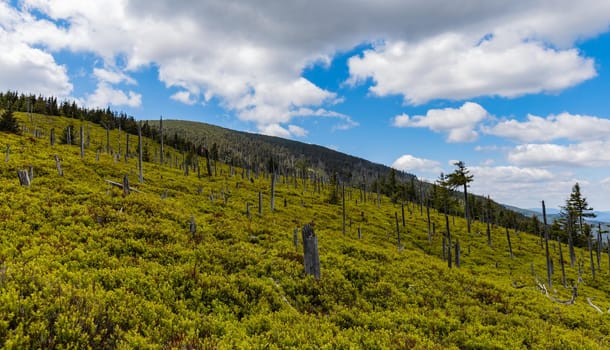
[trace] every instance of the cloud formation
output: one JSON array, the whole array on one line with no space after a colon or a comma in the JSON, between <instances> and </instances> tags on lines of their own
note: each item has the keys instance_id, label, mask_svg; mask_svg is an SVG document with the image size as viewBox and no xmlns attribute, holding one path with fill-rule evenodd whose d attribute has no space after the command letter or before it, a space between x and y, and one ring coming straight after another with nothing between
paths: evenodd
<instances>
[{"instance_id":1,"label":"cloud formation","mask_svg":"<svg viewBox=\"0 0 610 350\"><path fill-rule=\"evenodd\" d=\"M411 127L428 128L433 131L447 133L447 142L471 142L477 139L478 134L475 129L479 123L490 116L485 109L476 103L470 102L466 102L459 108L432 109L427 111L426 116L417 115L411 117L405 114L397 115L393 121L393 125L397 127Z\"/></svg>"},{"instance_id":2,"label":"cloud formation","mask_svg":"<svg viewBox=\"0 0 610 350\"><path fill-rule=\"evenodd\" d=\"M519 165L550 166L577 167L599 167L610 166L610 155L607 151L610 147L610 139L603 141L598 141L584 142L576 144L563 145L555 144L525 144L517 146L508 152L508 159L511 163Z\"/></svg>"},{"instance_id":3,"label":"cloud formation","mask_svg":"<svg viewBox=\"0 0 610 350\"><path fill-rule=\"evenodd\" d=\"M64 68L56 63L52 54L64 50L76 53L91 53L102 60L105 67L116 67L126 75L97 77L110 84L144 67L157 66L160 81L183 92L173 94L172 99L189 104L217 99L223 107L234 112L242 120L254 122L260 130L278 123L285 129L295 117L319 116L305 112L324 110L331 116L333 106L342 99L337 93L315 85L301 76L303 71L315 64L329 64L338 52L345 52L361 44L374 43L364 54L350 58L349 65L352 83L372 78L371 92L378 95L399 94L409 103L421 103L433 99L465 99L476 96L494 95L508 97L548 91L559 91L595 76L594 62L571 47L576 40L590 37L607 30L610 19L610 3L602 0L561 0L550 2L522 0L507 2L460 2L437 0L422 2L355 2L346 0L293 2L163 0L153 2L141 0L103 0L92 2L76 2L69 0L22 0L15 10L4 1L0 2L0 38L14 54L22 56L21 64L1 72L6 85L25 90L34 86L17 84L20 80L9 72L25 72L43 82L40 93L69 94L72 88ZM113 99L132 105L136 104L138 91L125 92L116 87L111 88L128 97ZM472 139L475 135L464 129L450 136L455 140ZM9 67L8 56L1 56L0 67ZM108 86L98 86L96 90L104 90Z\"/></svg>"},{"instance_id":4,"label":"cloud formation","mask_svg":"<svg viewBox=\"0 0 610 350\"><path fill-rule=\"evenodd\" d=\"M529 114L526 121L508 120L502 121L491 127L483 128L484 132L488 134L507 138L521 142L547 142L555 140L562 140L581 141L610 138L610 120L593 116L579 115L575 115L568 113L562 113L558 115L550 115L545 118Z\"/></svg>"},{"instance_id":5,"label":"cloud formation","mask_svg":"<svg viewBox=\"0 0 610 350\"><path fill-rule=\"evenodd\" d=\"M480 96L497 96L510 98L533 93L560 91L596 76L593 60L581 57L576 49L560 50L547 47L544 43L525 40L513 33L489 36L483 39L470 37L455 33L444 33L420 42L411 44L405 41L395 41L383 43L349 60L350 82L354 84L371 78L374 83L369 90L377 96L401 95L408 104L418 105L437 99L463 100Z\"/></svg>"},{"instance_id":6,"label":"cloud formation","mask_svg":"<svg viewBox=\"0 0 610 350\"><path fill-rule=\"evenodd\" d=\"M391 167L400 170L410 172L416 172L439 173L442 171L441 167L439 162L432 160L421 158L414 157L413 155L405 154L394 161Z\"/></svg>"}]
</instances>

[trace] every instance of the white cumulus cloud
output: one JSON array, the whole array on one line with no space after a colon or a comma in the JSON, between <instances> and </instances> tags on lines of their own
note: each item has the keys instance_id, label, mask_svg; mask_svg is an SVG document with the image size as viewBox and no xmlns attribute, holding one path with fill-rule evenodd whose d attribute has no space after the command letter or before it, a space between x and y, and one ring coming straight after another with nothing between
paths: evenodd
<instances>
[{"instance_id":1,"label":"white cumulus cloud","mask_svg":"<svg viewBox=\"0 0 610 350\"><path fill-rule=\"evenodd\" d=\"M122 106L137 107L141 106L142 100L142 95L131 91L126 92L112 87L106 83L100 82L97 86L96 90L91 94L86 96L84 103L89 107L100 108L105 108L109 106Z\"/></svg>"},{"instance_id":2,"label":"white cumulus cloud","mask_svg":"<svg viewBox=\"0 0 610 350\"><path fill-rule=\"evenodd\" d=\"M519 145L508 152L508 160L513 163L519 165L552 166L577 167L601 167L610 166L610 153L606 150L610 149L610 141L595 141L564 145L556 144L527 144Z\"/></svg>"},{"instance_id":3,"label":"white cumulus cloud","mask_svg":"<svg viewBox=\"0 0 610 350\"><path fill-rule=\"evenodd\" d=\"M394 161L391 167L399 170L411 172L415 172L419 171L431 173L440 173L442 170L439 162L432 160L422 158L418 158L412 155L406 154L400 157Z\"/></svg>"},{"instance_id":4,"label":"white cumulus cloud","mask_svg":"<svg viewBox=\"0 0 610 350\"><path fill-rule=\"evenodd\" d=\"M476 130L477 124L489 117L488 113L484 108L477 104L472 102L466 102L459 108L432 109L428 110L425 116L418 115L411 117L405 114L396 116L393 121L393 125L397 127L411 127L428 128L436 132L440 132L447 133L447 142L470 142L477 139L478 135Z\"/></svg>"},{"instance_id":5,"label":"white cumulus cloud","mask_svg":"<svg viewBox=\"0 0 610 350\"><path fill-rule=\"evenodd\" d=\"M562 113L557 115L550 115L545 118L533 115L528 115L526 121L510 120L506 120L498 123L492 127L483 128L483 131L488 134L507 138L522 142L545 142L562 139L566 140L581 141L596 139L606 139L610 138L610 120L593 116L581 115L575 115L568 113Z\"/></svg>"}]
</instances>

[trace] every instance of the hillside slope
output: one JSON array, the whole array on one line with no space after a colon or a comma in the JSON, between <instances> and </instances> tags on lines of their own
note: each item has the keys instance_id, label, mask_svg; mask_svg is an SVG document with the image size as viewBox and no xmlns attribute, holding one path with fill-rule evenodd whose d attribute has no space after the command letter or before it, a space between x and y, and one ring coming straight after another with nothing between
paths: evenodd
<instances>
[{"instance_id":1,"label":"hillside slope","mask_svg":"<svg viewBox=\"0 0 610 350\"><path fill-rule=\"evenodd\" d=\"M157 145L151 139L143 142L151 161L143 164L144 183L138 182L137 137L131 135L128 147L125 134L110 133L115 155L105 152L106 131L94 125L84 125L89 144L82 159L78 145L49 144L48 130L52 127L58 132L70 124L81 126L72 119L36 116L38 122L47 132L37 137L0 133L1 147L11 144L5 161L0 162L0 345L7 348L339 348L414 348L425 349L470 348L610 348L610 315L587 304L588 297L604 311L610 306L609 260L604 252L595 279L590 275L587 252L576 250L580 261L584 261L582 283L578 283L578 265L565 267L569 285L577 283L578 295L570 305L557 301L570 299L573 289L562 287L558 244L549 245L555 269L548 298L540 286L546 282L545 257L539 237L509 230L514 257L509 256L506 228L493 227L489 247L484 224L475 221L472 235L466 233L465 222L459 217L446 218L430 209L432 230L429 242L426 209L408 201L403 208L382 196L380 204L374 195L364 201L358 188L345 188L345 232L343 236L342 205L328 203L333 187L284 175L277 178L274 211L270 204L270 176L263 173L246 177L247 171L218 162L218 176L199 176L194 168L188 172L176 165L183 156L171 150L174 161L162 166L154 162ZM293 232L312 222L319 241L322 278L318 280L303 274L301 237L295 248ZM455 265L455 244L452 249L453 268L449 268L442 249L447 222L453 239L461 248L460 268ZM16 171L32 167L34 176L30 186L20 186ZM126 174L135 191L128 194L105 180L121 182ZM54 155L59 157L64 176L58 174ZM259 192L264 200L259 215Z\"/></svg>"}]
</instances>

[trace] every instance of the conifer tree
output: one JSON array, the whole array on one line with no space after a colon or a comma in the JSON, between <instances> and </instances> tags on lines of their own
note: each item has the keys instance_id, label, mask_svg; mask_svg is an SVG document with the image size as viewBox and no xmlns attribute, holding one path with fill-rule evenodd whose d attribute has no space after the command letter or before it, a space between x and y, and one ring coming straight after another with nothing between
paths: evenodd
<instances>
[{"instance_id":1,"label":"conifer tree","mask_svg":"<svg viewBox=\"0 0 610 350\"><path fill-rule=\"evenodd\" d=\"M0 131L4 131L17 134L20 133L20 129L19 124L17 120L14 116L11 108L9 107L3 112L1 117L0 118Z\"/></svg>"},{"instance_id":2,"label":"conifer tree","mask_svg":"<svg viewBox=\"0 0 610 350\"><path fill-rule=\"evenodd\" d=\"M464 216L467 223L468 233L472 232L471 231L470 222L469 205L467 189L469 183L473 181L473 175L471 175L469 170L466 167L464 161L459 161L453 164L457 167L452 174L447 175L447 182L452 188L463 187L464 195Z\"/></svg>"}]
</instances>

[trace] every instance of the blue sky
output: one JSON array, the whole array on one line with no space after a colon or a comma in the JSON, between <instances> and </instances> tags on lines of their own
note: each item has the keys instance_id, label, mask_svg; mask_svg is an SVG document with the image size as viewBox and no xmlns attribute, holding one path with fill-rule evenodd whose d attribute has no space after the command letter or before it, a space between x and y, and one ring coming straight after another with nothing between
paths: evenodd
<instances>
[{"instance_id":1,"label":"blue sky","mask_svg":"<svg viewBox=\"0 0 610 350\"><path fill-rule=\"evenodd\" d=\"M356 2L344 0L322 1L249 1L227 0L186 1L102 0L91 2L63 0L0 0L0 89L58 96L91 107L109 107L141 119L159 118L196 120L239 130L263 133L326 146L435 180L441 172L452 172L454 160L463 160L475 176L471 191L492 197L501 202L526 208L538 207L542 199L554 208L562 204L577 181L594 209L610 211L610 4L607 0L507 1L456 1L449 0Z\"/></svg>"}]
</instances>

